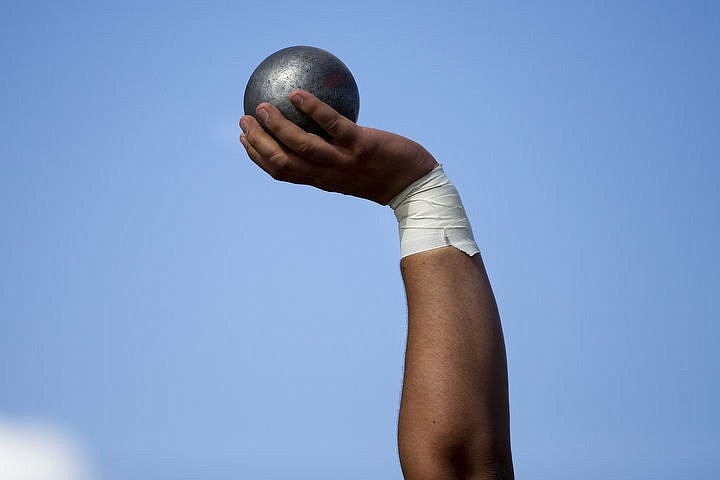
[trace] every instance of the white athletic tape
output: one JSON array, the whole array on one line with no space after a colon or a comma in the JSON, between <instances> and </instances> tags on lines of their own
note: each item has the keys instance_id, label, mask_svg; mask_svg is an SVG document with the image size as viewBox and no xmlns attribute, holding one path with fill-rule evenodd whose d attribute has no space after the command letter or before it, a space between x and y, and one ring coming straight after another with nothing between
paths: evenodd
<instances>
[{"instance_id":1,"label":"white athletic tape","mask_svg":"<svg viewBox=\"0 0 720 480\"><path fill-rule=\"evenodd\" d=\"M479 250L474 239L471 227L457 190L444 173L440 164L428 174L412 183L390 201L389 206L394 210L399 226L401 258L416 253L452 245L470 256L477 254Z\"/></svg>"}]
</instances>

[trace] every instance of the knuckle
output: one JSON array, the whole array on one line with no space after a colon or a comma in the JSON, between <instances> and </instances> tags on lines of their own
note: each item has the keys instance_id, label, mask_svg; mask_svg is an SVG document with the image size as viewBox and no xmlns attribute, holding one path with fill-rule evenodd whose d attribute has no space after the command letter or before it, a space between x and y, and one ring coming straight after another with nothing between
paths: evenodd
<instances>
[{"instance_id":1,"label":"knuckle","mask_svg":"<svg viewBox=\"0 0 720 480\"><path fill-rule=\"evenodd\" d=\"M251 143L252 143L256 142L258 133L256 128L251 127L248 130L245 134L246 139Z\"/></svg>"},{"instance_id":2,"label":"knuckle","mask_svg":"<svg viewBox=\"0 0 720 480\"><path fill-rule=\"evenodd\" d=\"M333 136L339 132L341 124L340 119L338 115L336 115L329 119L327 123L325 128L327 132Z\"/></svg>"},{"instance_id":3,"label":"knuckle","mask_svg":"<svg viewBox=\"0 0 720 480\"><path fill-rule=\"evenodd\" d=\"M263 160L261 156L253 149L251 148L246 149L248 155L255 163L259 165Z\"/></svg>"},{"instance_id":4,"label":"knuckle","mask_svg":"<svg viewBox=\"0 0 720 480\"><path fill-rule=\"evenodd\" d=\"M280 153L276 153L270 156L269 161L272 166L269 173L273 179L277 180L282 181L288 178L290 174L290 163L287 157Z\"/></svg>"},{"instance_id":5,"label":"knuckle","mask_svg":"<svg viewBox=\"0 0 720 480\"><path fill-rule=\"evenodd\" d=\"M314 147L311 143L307 142L303 142L299 144L298 144L295 150L301 155L304 156L311 156L315 152L315 148Z\"/></svg>"}]
</instances>

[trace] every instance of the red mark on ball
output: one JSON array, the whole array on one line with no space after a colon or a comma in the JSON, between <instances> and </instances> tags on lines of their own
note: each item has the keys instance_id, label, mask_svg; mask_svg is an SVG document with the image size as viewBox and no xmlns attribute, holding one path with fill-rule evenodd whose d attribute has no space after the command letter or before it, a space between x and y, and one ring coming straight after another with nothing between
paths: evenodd
<instances>
[{"instance_id":1,"label":"red mark on ball","mask_svg":"<svg viewBox=\"0 0 720 480\"><path fill-rule=\"evenodd\" d=\"M342 74L338 72L331 72L325 77L324 84L325 87L332 88L337 86L342 83L344 79Z\"/></svg>"}]
</instances>

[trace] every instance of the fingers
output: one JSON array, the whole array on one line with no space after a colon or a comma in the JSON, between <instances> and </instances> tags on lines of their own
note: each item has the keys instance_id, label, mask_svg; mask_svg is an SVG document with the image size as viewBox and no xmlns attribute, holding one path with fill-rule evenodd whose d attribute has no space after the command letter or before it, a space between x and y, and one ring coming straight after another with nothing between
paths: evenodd
<instances>
[{"instance_id":1,"label":"fingers","mask_svg":"<svg viewBox=\"0 0 720 480\"><path fill-rule=\"evenodd\" d=\"M359 141L362 129L308 92L297 90L292 93L290 98L294 105L312 118L333 137L333 141L329 142L318 136L307 132L286 118L273 104L261 103L256 110L257 116L273 135L268 134L255 117L246 114L239 123L243 131L240 139L250 158L261 168L277 180L313 185L323 189L328 176L332 171L331 164L339 165L346 163L350 151L340 147L353 145Z\"/></svg>"},{"instance_id":2,"label":"fingers","mask_svg":"<svg viewBox=\"0 0 720 480\"><path fill-rule=\"evenodd\" d=\"M271 137L253 117L246 115L240 121L240 125L243 131L240 140L252 161L277 180L295 183L315 185L322 174L322 165L300 157L281 145Z\"/></svg>"},{"instance_id":3,"label":"fingers","mask_svg":"<svg viewBox=\"0 0 720 480\"><path fill-rule=\"evenodd\" d=\"M267 103L261 103L257 109L257 116L263 120L265 126L286 146L295 152L300 156L309 160L322 163L330 163L338 160L338 151L334 146L318 136L307 132L284 116L274 105Z\"/></svg>"},{"instance_id":4,"label":"fingers","mask_svg":"<svg viewBox=\"0 0 720 480\"><path fill-rule=\"evenodd\" d=\"M290 99L293 104L304 113L309 116L317 123L338 143L342 145L350 145L358 136L360 127L350 120L340 114L328 105L322 102L316 97L308 92L301 90L296 90L290 94Z\"/></svg>"}]
</instances>

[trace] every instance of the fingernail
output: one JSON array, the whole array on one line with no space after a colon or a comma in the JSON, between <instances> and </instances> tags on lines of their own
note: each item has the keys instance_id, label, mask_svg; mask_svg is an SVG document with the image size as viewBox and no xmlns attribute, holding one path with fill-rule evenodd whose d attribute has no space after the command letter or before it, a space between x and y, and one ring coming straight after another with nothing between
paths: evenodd
<instances>
[{"instance_id":1,"label":"fingernail","mask_svg":"<svg viewBox=\"0 0 720 480\"><path fill-rule=\"evenodd\" d=\"M269 117L269 113L266 109L262 108L261 109L257 111L260 118L261 118L263 122L267 122L267 121Z\"/></svg>"},{"instance_id":2,"label":"fingernail","mask_svg":"<svg viewBox=\"0 0 720 480\"><path fill-rule=\"evenodd\" d=\"M246 144L246 139L245 134L241 134L243 135L240 135L239 139L242 145L245 146Z\"/></svg>"},{"instance_id":3,"label":"fingernail","mask_svg":"<svg viewBox=\"0 0 720 480\"><path fill-rule=\"evenodd\" d=\"M241 120L240 125L241 128L244 133L247 134L248 128L247 123L245 120Z\"/></svg>"},{"instance_id":4,"label":"fingernail","mask_svg":"<svg viewBox=\"0 0 720 480\"><path fill-rule=\"evenodd\" d=\"M302 105L303 101L303 97L299 94L297 93L291 96L291 102L295 104L296 105Z\"/></svg>"}]
</instances>

